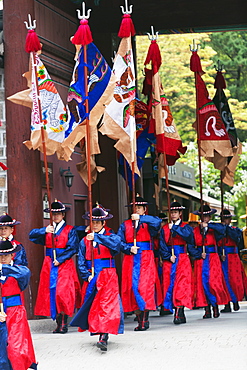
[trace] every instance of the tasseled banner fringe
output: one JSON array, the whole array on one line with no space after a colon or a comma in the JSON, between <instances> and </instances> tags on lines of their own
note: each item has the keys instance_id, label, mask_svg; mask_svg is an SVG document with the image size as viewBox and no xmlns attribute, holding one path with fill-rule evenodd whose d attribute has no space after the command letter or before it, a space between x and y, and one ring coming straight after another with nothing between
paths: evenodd
<instances>
[{"instance_id":1,"label":"tasseled banner fringe","mask_svg":"<svg viewBox=\"0 0 247 370\"><path fill-rule=\"evenodd\" d=\"M135 31L135 30L130 14L124 14L122 18L122 22L121 23L118 35L118 37L122 38L132 36L134 36L136 32Z\"/></svg>"},{"instance_id":2,"label":"tasseled banner fringe","mask_svg":"<svg viewBox=\"0 0 247 370\"><path fill-rule=\"evenodd\" d=\"M215 79L214 87L217 89L221 89L221 90L226 88L226 83L223 75L221 71L218 71Z\"/></svg>"},{"instance_id":3,"label":"tasseled banner fringe","mask_svg":"<svg viewBox=\"0 0 247 370\"><path fill-rule=\"evenodd\" d=\"M199 72L201 76L203 73L204 75L204 71L202 69L200 59L196 51L193 51L191 56L190 63L190 67L191 71L195 72Z\"/></svg>"},{"instance_id":4,"label":"tasseled banner fringe","mask_svg":"<svg viewBox=\"0 0 247 370\"><path fill-rule=\"evenodd\" d=\"M89 44L93 41L92 34L90 28L86 19L82 19L80 22L80 25L74 36L71 41L72 43L76 45L80 45L84 46Z\"/></svg>"},{"instance_id":5,"label":"tasseled banner fringe","mask_svg":"<svg viewBox=\"0 0 247 370\"><path fill-rule=\"evenodd\" d=\"M153 71L154 74L157 73L160 67L162 62L161 59L161 55L159 47L156 41L157 40L152 40L148 50L148 52L144 65L146 65L150 63L150 61L152 61Z\"/></svg>"},{"instance_id":6,"label":"tasseled banner fringe","mask_svg":"<svg viewBox=\"0 0 247 370\"><path fill-rule=\"evenodd\" d=\"M26 39L25 50L27 53L36 52L40 50L41 50L41 45L39 41L38 37L35 31L33 30L28 30L28 33Z\"/></svg>"}]
</instances>

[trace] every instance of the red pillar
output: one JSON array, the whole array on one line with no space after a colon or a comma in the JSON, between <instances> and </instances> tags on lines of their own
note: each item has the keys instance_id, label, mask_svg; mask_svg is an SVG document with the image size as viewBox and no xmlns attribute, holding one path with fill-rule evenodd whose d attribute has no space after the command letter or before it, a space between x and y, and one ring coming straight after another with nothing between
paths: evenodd
<instances>
[{"instance_id":1,"label":"red pillar","mask_svg":"<svg viewBox=\"0 0 247 370\"><path fill-rule=\"evenodd\" d=\"M22 243L26 249L29 265L32 275L29 287L25 292L25 302L29 319L33 317L33 309L37 293L37 288L41 266L43 259L43 248L35 245L29 241L28 234L31 229L37 227L42 227L41 169L40 159L40 155L38 151L30 151L24 146L23 141L29 139L30 133L30 109L12 103L6 100L6 127L8 178L8 204L9 214L14 218L21 221L21 225L17 226L16 231L16 239ZM3 17L4 43L4 64L5 86L5 98L19 91L27 88L26 81L21 75L28 70L28 63L29 57L25 50L25 42L27 31L23 22L28 19L29 12L34 19L34 4L33 0L16 1L14 5L12 1L4 1Z\"/></svg>"}]
</instances>

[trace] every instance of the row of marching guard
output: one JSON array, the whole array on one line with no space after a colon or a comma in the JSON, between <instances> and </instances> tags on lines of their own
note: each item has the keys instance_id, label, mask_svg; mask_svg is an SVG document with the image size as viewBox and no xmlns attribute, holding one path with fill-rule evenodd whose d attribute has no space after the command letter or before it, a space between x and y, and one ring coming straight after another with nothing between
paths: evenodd
<instances>
[{"instance_id":1,"label":"row of marching guard","mask_svg":"<svg viewBox=\"0 0 247 370\"><path fill-rule=\"evenodd\" d=\"M68 209L62 202L55 200L47 211L52 213L53 223L40 229L33 229L28 236L32 242L46 246L46 253L42 267L36 304L34 313L38 316L50 317L58 323L53 334L65 334L68 330L68 316L74 317L69 325L78 327L79 332L88 330L91 335L99 335L97 346L101 351L107 351L109 334L122 334L124 330L124 314L135 313L137 322L134 331L145 331L150 327L149 312L160 307L160 315L170 314L174 313L173 322L177 325L186 323L184 308L190 309L202 307L206 310L202 319L218 318L220 314L218 305L226 305L221 312L231 312L231 304L236 312L240 309L238 302L246 298L247 280L238 251L243 248L243 239L241 230L230 225L233 216L226 208L221 215L221 223L210 222L211 215L217 212L206 205L194 213L201 217L201 222L194 228L182 221L183 206L177 202L170 203L170 219L155 217L147 214L148 203L137 195L134 214L121 224L116 234L107 225L107 220L113 217L106 208L97 204L92 210L92 230L85 230L83 238L79 241L77 228L66 224L64 219ZM1 347L0 362L3 370L37 368L31 337L25 314L22 291L27 287L30 276L24 247L12 235L14 226L21 223L3 214L0 218L0 253L1 289L4 311L0 313L0 323L8 328L6 332L0 325L0 333L6 345ZM121 295L114 257L123 252L121 284ZM76 254L80 276L84 282L81 288L75 264L72 258ZM13 360L25 341L28 343L17 362ZM22 326L17 321L17 311L22 313ZM89 220L91 213L87 212L82 218ZM15 336L22 329L22 335Z\"/></svg>"}]
</instances>

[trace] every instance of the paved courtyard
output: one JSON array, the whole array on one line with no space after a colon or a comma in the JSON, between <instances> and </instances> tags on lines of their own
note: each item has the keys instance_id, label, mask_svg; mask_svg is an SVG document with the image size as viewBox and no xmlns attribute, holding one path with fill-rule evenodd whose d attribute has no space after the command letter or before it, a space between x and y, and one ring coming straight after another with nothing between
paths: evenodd
<instances>
[{"instance_id":1,"label":"paved courtyard","mask_svg":"<svg viewBox=\"0 0 247 370\"><path fill-rule=\"evenodd\" d=\"M133 330L136 324L133 320L135 316L128 316L125 322L125 334L116 336L110 336L107 352L101 352L96 346L98 336L90 336L88 332L79 333L76 328L69 327L69 334L52 334L51 332L56 325L51 319L33 320L29 322L31 327L39 370L73 370L80 369L97 370L102 369L113 370L145 370L149 369L186 370L241 370L247 368L247 302L243 301L241 305L241 311L223 314L217 319L202 320L204 309L185 311L188 323L177 326L172 323L172 314L161 318L157 312L150 312L150 329L145 332L134 332Z\"/></svg>"}]
</instances>

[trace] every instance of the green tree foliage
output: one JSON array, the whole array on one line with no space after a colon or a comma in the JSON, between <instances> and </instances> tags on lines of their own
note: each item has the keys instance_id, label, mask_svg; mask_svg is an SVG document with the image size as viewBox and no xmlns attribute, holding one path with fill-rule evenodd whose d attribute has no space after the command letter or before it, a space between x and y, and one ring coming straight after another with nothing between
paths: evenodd
<instances>
[{"instance_id":1,"label":"green tree foliage","mask_svg":"<svg viewBox=\"0 0 247 370\"><path fill-rule=\"evenodd\" d=\"M192 126L195 120L195 87L194 76L189 67L191 53L189 47L193 40L200 44L199 55L201 59L202 67L205 72L203 77L211 98L215 95L214 82L216 73L215 66L219 60L224 66L225 71L224 75L227 85L226 93L240 141L246 141L247 116L247 102L246 98L247 80L247 32L232 32L201 34L163 35L157 36L162 58L162 64L160 68L161 81L180 135L184 144L188 145L187 153L179 160L196 169L197 188L199 192L198 158L196 140L196 133ZM237 217L245 213L245 199L247 195L247 143L245 143L235 175L235 184L232 189L224 184L224 201L226 206L229 204L235 206ZM213 164L202 158L202 168L203 192L210 196L220 199L220 172L214 168ZM144 63L150 43L149 37L139 36L136 39L138 84L139 98L145 100L141 93L142 89Z\"/></svg>"},{"instance_id":2,"label":"green tree foliage","mask_svg":"<svg viewBox=\"0 0 247 370\"><path fill-rule=\"evenodd\" d=\"M244 31L240 31L236 32L228 32L212 33L210 36L210 41L205 42L209 45L218 53L212 58L216 63L219 59L223 65L226 72L225 75L225 79L232 98L241 101L245 101L246 99L247 81L246 77L247 73L247 33Z\"/></svg>"}]
</instances>

